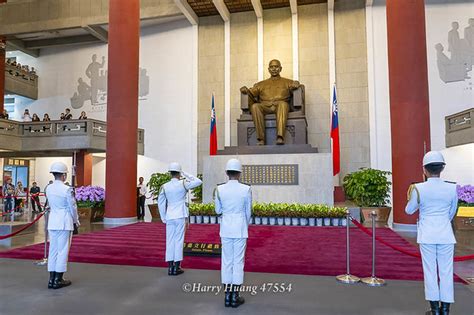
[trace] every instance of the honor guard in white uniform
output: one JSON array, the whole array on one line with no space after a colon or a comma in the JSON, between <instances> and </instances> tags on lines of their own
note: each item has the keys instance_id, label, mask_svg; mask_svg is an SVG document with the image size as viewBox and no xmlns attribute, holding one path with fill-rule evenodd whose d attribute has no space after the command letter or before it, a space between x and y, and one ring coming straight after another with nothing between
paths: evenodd
<instances>
[{"instance_id":1,"label":"honor guard in white uniform","mask_svg":"<svg viewBox=\"0 0 474 315\"><path fill-rule=\"evenodd\" d=\"M55 179L53 183L48 185L45 192L48 200L50 211L47 227L50 241L48 260L48 269L50 276L48 288L53 289L57 289L71 285L71 281L63 279L63 275L67 270L67 265L69 250L71 242L72 233L79 225L76 201L74 195L73 189L65 184L67 173L67 166L61 162L56 162L51 165L50 170Z\"/></svg>"},{"instance_id":2,"label":"honor guard in white uniform","mask_svg":"<svg viewBox=\"0 0 474 315\"><path fill-rule=\"evenodd\" d=\"M187 202L187 197L188 191L201 185L202 181L200 179L182 171L181 166L177 163L170 163L168 170L172 178L170 181L162 185L158 197L158 206L162 222L166 224L166 250L165 259L168 263L168 275L178 275L184 272L180 267L180 264L183 259L183 249L185 229L189 212ZM182 174L185 179L180 179Z\"/></svg>"},{"instance_id":3,"label":"honor guard in white uniform","mask_svg":"<svg viewBox=\"0 0 474 315\"><path fill-rule=\"evenodd\" d=\"M443 181L439 177L445 166L445 162L441 153L436 151L430 151L423 157L423 171L428 181L411 185L408 194L408 203L405 210L407 214L413 214L419 209L419 217L417 225L417 241L420 245L424 276L425 297L430 303L430 310L426 314L449 314L449 305L454 302L453 269L454 246L456 242L453 232L451 222L456 213L458 200L455 185Z\"/></svg>"},{"instance_id":4,"label":"honor guard in white uniform","mask_svg":"<svg viewBox=\"0 0 474 315\"><path fill-rule=\"evenodd\" d=\"M222 219L220 227L220 234L222 246L221 265L221 277L225 290L225 307L237 307L244 303L244 299L239 294L240 288L244 279L244 265L247 237L248 239L248 227L251 218L252 200L251 187L247 185L239 183L240 176L242 171L242 166L239 160L232 159L227 162L226 168L226 172L229 178L229 182L217 186L214 192L215 211L218 215L222 215Z\"/></svg>"}]
</instances>

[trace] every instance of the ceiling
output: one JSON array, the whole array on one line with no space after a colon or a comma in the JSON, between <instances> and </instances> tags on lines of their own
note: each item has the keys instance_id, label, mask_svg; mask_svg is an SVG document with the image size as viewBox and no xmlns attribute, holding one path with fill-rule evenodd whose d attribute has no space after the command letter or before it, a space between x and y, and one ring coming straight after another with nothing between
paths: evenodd
<instances>
[{"instance_id":1,"label":"ceiling","mask_svg":"<svg viewBox=\"0 0 474 315\"><path fill-rule=\"evenodd\" d=\"M187 0L188 3L193 10L197 16L201 17L205 16L218 15L219 13L212 0ZM251 0L224 0L224 1L230 13L234 13L254 10L252 4ZM263 9L270 9L286 7L290 6L289 0L260 0ZM297 0L298 5L303 5L321 3L326 3L328 0Z\"/></svg>"}]
</instances>

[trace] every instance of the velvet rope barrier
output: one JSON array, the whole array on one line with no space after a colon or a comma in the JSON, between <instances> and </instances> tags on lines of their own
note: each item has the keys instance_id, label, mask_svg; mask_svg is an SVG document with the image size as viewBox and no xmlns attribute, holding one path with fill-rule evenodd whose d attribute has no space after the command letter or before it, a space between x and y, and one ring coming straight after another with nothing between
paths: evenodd
<instances>
[{"instance_id":1,"label":"velvet rope barrier","mask_svg":"<svg viewBox=\"0 0 474 315\"><path fill-rule=\"evenodd\" d=\"M18 234L27 229L37 222L44 214L45 213L41 213L36 219L24 227L17 231L13 233L6 235L0 236L0 240L4 240L5 239L10 238Z\"/></svg>"},{"instance_id":2,"label":"velvet rope barrier","mask_svg":"<svg viewBox=\"0 0 474 315\"><path fill-rule=\"evenodd\" d=\"M418 258L421 258L421 254L417 252L417 253L410 252L403 248L389 243L378 236L374 238L381 243L395 250L410 256ZM351 218L352 223L358 228L368 235L372 237L372 232L355 219ZM457 262L470 260L474 260L474 255L469 255L465 256L460 256L454 257L454 261Z\"/></svg>"}]
</instances>

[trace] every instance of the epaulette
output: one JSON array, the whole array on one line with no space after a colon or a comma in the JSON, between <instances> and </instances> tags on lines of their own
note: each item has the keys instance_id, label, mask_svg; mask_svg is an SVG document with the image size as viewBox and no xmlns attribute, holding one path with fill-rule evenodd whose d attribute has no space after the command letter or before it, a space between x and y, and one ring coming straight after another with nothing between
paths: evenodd
<instances>
[{"instance_id":1,"label":"epaulette","mask_svg":"<svg viewBox=\"0 0 474 315\"><path fill-rule=\"evenodd\" d=\"M450 184L458 184L456 182L448 181L443 181Z\"/></svg>"},{"instance_id":2,"label":"epaulette","mask_svg":"<svg viewBox=\"0 0 474 315\"><path fill-rule=\"evenodd\" d=\"M215 186L219 186L227 183L225 183L225 182L223 183L219 183Z\"/></svg>"},{"instance_id":3,"label":"epaulette","mask_svg":"<svg viewBox=\"0 0 474 315\"><path fill-rule=\"evenodd\" d=\"M241 184L251 187L251 184L245 183L246 182L241 182Z\"/></svg>"}]
</instances>

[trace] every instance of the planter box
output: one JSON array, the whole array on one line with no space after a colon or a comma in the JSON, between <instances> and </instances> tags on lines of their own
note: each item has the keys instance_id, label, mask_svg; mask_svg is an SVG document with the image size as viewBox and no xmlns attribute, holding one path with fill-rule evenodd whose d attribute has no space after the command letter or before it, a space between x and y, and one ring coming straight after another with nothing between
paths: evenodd
<instances>
[{"instance_id":1,"label":"planter box","mask_svg":"<svg viewBox=\"0 0 474 315\"><path fill-rule=\"evenodd\" d=\"M456 230L474 230L474 207L459 207L457 215L454 219L454 222Z\"/></svg>"},{"instance_id":2,"label":"planter box","mask_svg":"<svg viewBox=\"0 0 474 315\"><path fill-rule=\"evenodd\" d=\"M276 225L277 223L277 219L274 217L269 217L269 225Z\"/></svg>"},{"instance_id":3,"label":"planter box","mask_svg":"<svg viewBox=\"0 0 474 315\"><path fill-rule=\"evenodd\" d=\"M300 225L299 224L300 219L298 218L291 218L291 225L296 226Z\"/></svg>"},{"instance_id":4,"label":"planter box","mask_svg":"<svg viewBox=\"0 0 474 315\"><path fill-rule=\"evenodd\" d=\"M261 223L261 217L254 217L254 224L256 225L260 225Z\"/></svg>"},{"instance_id":5,"label":"planter box","mask_svg":"<svg viewBox=\"0 0 474 315\"><path fill-rule=\"evenodd\" d=\"M103 221L103 220L105 209L104 207L94 208L87 208L79 207L81 208L77 208L79 219L79 221L94 222L99 222Z\"/></svg>"},{"instance_id":6,"label":"planter box","mask_svg":"<svg viewBox=\"0 0 474 315\"><path fill-rule=\"evenodd\" d=\"M309 218L308 221L308 225L311 226L315 226L316 224L316 218Z\"/></svg>"},{"instance_id":7,"label":"planter box","mask_svg":"<svg viewBox=\"0 0 474 315\"><path fill-rule=\"evenodd\" d=\"M150 212L152 219L152 221L156 221L161 220L160 215L158 209L158 204L148 204L148 208Z\"/></svg>"},{"instance_id":8,"label":"planter box","mask_svg":"<svg viewBox=\"0 0 474 315\"><path fill-rule=\"evenodd\" d=\"M369 222L371 222L372 219L371 219L370 215L372 211L375 211L376 213L375 221L378 222L382 222L386 224L390 215L391 209L390 207L366 207L368 208L361 207L361 211L363 216L364 221Z\"/></svg>"},{"instance_id":9,"label":"planter box","mask_svg":"<svg viewBox=\"0 0 474 315\"><path fill-rule=\"evenodd\" d=\"M331 219L329 218L323 218L323 226L330 226L331 224Z\"/></svg>"},{"instance_id":10,"label":"planter box","mask_svg":"<svg viewBox=\"0 0 474 315\"><path fill-rule=\"evenodd\" d=\"M277 225L284 225L284 218L282 217L278 217L277 220Z\"/></svg>"},{"instance_id":11,"label":"planter box","mask_svg":"<svg viewBox=\"0 0 474 315\"><path fill-rule=\"evenodd\" d=\"M340 222L340 218L332 218L332 225L335 226L339 226Z\"/></svg>"},{"instance_id":12,"label":"planter box","mask_svg":"<svg viewBox=\"0 0 474 315\"><path fill-rule=\"evenodd\" d=\"M323 218L316 218L316 225L319 226L323 226Z\"/></svg>"},{"instance_id":13,"label":"planter box","mask_svg":"<svg viewBox=\"0 0 474 315\"><path fill-rule=\"evenodd\" d=\"M306 218L300 218L300 224L301 226L305 226L308 225L308 219Z\"/></svg>"},{"instance_id":14,"label":"planter box","mask_svg":"<svg viewBox=\"0 0 474 315\"><path fill-rule=\"evenodd\" d=\"M192 216L189 216L190 224L195 224L196 222L196 217L194 215L190 215Z\"/></svg>"},{"instance_id":15,"label":"planter box","mask_svg":"<svg viewBox=\"0 0 474 315\"><path fill-rule=\"evenodd\" d=\"M269 223L269 217L261 217L261 224L264 225L268 225Z\"/></svg>"},{"instance_id":16,"label":"planter box","mask_svg":"<svg viewBox=\"0 0 474 315\"><path fill-rule=\"evenodd\" d=\"M215 216L211 216L209 217L210 219L209 223L212 224L216 224L217 222L217 217Z\"/></svg>"}]
</instances>

